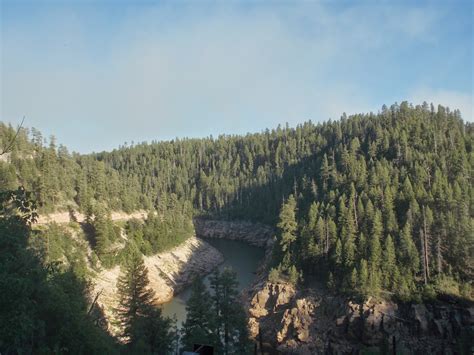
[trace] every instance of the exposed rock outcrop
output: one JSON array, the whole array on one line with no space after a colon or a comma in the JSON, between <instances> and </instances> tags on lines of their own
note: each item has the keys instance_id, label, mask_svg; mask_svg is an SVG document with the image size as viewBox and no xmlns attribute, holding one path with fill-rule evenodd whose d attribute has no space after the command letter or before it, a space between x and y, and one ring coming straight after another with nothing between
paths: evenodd
<instances>
[{"instance_id":1,"label":"exposed rock outcrop","mask_svg":"<svg viewBox=\"0 0 474 355\"><path fill-rule=\"evenodd\" d=\"M240 240L259 247L266 247L269 242L271 243L274 232L272 228L263 224L241 221L206 220L208 219L195 218L194 225L197 236L207 238L221 238L233 240Z\"/></svg>"},{"instance_id":2,"label":"exposed rock outcrop","mask_svg":"<svg viewBox=\"0 0 474 355\"><path fill-rule=\"evenodd\" d=\"M301 342L306 343L311 340L310 331L310 327L313 322L312 316L316 305L314 304L313 300L303 298L301 299L297 299L295 307L286 309L283 315L281 323L282 327L277 334L277 341L280 343L287 339L295 339Z\"/></svg>"},{"instance_id":3,"label":"exposed rock outcrop","mask_svg":"<svg viewBox=\"0 0 474 355\"><path fill-rule=\"evenodd\" d=\"M170 301L174 294L178 293L185 287L190 284L196 275L203 275L209 273L218 265L223 262L223 256L219 251L204 241L195 237L191 237L183 243L169 251L144 258L145 264L149 271L150 288L155 292L157 305L163 303ZM99 294L97 302L102 309L110 324L109 329L112 333L116 333L118 329L112 325L114 317L114 308L116 308L119 300L117 292L117 280L120 274L120 266L100 272L93 281L94 285L94 294Z\"/></svg>"},{"instance_id":4,"label":"exposed rock outcrop","mask_svg":"<svg viewBox=\"0 0 474 355\"><path fill-rule=\"evenodd\" d=\"M266 283L262 285L261 290L255 294L250 303L251 306L249 310L250 315L256 318L264 317L270 313L278 311L279 308L289 303L294 297L296 292L293 286L289 284L278 284Z\"/></svg>"},{"instance_id":5,"label":"exposed rock outcrop","mask_svg":"<svg viewBox=\"0 0 474 355\"><path fill-rule=\"evenodd\" d=\"M351 353L367 350L378 352L395 350L404 353L424 352L432 354L455 353L468 346L473 336L474 318L474 304L455 305L439 301L423 304L400 304L390 301L371 298L361 303L328 294L323 288L314 287L310 289L296 290L289 284L274 284L266 282L255 285L253 296L249 300L249 328L252 336L266 343L271 343L273 347L282 353L301 354L321 354L331 352L337 354Z\"/></svg>"},{"instance_id":6,"label":"exposed rock outcrop","mask_svg":"<svg viewBox=\"0 0 474 355\"><path fill-rule=\"evenodd\" d=\"M72 222L76 222L81 223L85 221L85 215L79 212L72 210L68 212L57 212L45 215L39 215L36 224L40 225L47 224L53 222L60 224ZM139 210L131 213L127 213L122 211L113 211L110 216L113 221L128 220L134 218L141 219L145 219L147 215L147 211L143 210Z\"/></svg>"}]
</instances>

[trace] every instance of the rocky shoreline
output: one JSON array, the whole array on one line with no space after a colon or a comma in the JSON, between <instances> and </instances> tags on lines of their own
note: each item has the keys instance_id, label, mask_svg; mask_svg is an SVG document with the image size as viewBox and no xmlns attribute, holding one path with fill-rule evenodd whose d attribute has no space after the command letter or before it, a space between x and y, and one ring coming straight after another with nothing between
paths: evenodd
<instances>
[{"instance_id":1,"label":"rocky shoreline","mask_svg":"<svg viewBox=\"0 0 474 355\"><path fill-rule=\"evenodd\" d=\"M274 230L270 227L263 224L244 221L234 221L212 220L196 218L194 221L194 225L197 236L205 238L218 238L242 241L258 247L267 247L268 243L271 242L274 235Z\"/></svg>"},{"instance_id":2,"label":"rocky shoreline","mask_svg":"<svg viewBox=\"0 0 474 355\"><path fill-rule=\"evenodd\" d=\"M204 275L210 272L223 261L223 257L221 253L209 244L202 240L193 236L180 245L169 251L144 258L145 265L148 269L149 273L150 288L155 292L156 300L156 304L162 304L170 301L174 296L191 283L194 277ZM93 294L98 295L97 302L105 316L109 325L109 330L112 334L116 333L118 329L113 326L114 314L114 310L118 305L119 300L117 292L117 281L120 274L120 267L116 266L113 268L103 270L93 278Z\"/></svg>"}]
</instances>

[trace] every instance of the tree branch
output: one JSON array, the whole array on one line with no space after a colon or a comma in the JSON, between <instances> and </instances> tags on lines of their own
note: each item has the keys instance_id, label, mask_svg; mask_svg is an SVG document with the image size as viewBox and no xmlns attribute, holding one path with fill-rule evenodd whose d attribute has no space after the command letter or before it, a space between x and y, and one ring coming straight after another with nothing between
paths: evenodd
<instances>
[{"instance_id":1,"label":"tree branch","mask_svg":"<svg viewBox=\"0 0 474 355\"><path fill-rule=\"evenodd\" d=\"M19 126L18 127L16 132L14 136L6 147L0 152L0 156L5 154L10 151L23 125L25 118L25 116L23 116L23 118Z\"/></svg>"}]
</instances>

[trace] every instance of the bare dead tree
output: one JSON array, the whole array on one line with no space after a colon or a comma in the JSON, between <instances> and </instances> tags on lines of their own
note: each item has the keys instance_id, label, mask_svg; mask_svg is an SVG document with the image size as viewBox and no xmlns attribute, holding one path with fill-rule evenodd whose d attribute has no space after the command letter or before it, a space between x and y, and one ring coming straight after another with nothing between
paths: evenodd
<instances>
[{"instance_id":1,"label":"bare dead tree","mask_svg":"<svg viewBox=\"0 0 474 355\"><path fill-rule=\"evenodd\" d=\"M100 290L96 295L87 313L87 315L90 315L94 308L100 295L102 294L103 290Z\"/></svg>"},{"instance_id":2,"label":"bare dead tree","mask_svg":"<svg viewBox=\"0 0 474 355\"><path fill-rule=\"evenodd\" d=\"M24 115L20 124L17 129L15 134L8 144L4 147L0 153L0 156L5 154L9 152L12 149L13 145L14 144L23 125L25 118L25 116Z\"/></svg>"}]
</instances>

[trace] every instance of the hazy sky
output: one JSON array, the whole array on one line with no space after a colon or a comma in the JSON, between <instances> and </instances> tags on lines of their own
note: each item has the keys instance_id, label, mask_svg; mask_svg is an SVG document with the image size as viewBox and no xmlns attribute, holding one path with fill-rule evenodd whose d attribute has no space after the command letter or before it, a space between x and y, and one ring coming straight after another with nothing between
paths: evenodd
<instances>
[{"instance_id":1,"label":"hazy sky","mask_svg":"<svg viewBox=\"0 0 474 355\"><path fill-rule=\"evenodd\" d=\"M46 136L53 134L70 149L82 152L108 150L126 142L261 131L287 122L292 125L311 119L315 121L339 118L342 113L377 112L382 105L407 100L417 104L424 100L460 109L465 120L473 121L473 7L471 1L312 1L191 1L183 2L103 0L45 1L1 0L1 121L17 124L26 115L26 126L39 128Z\"/></svg>"}]
</instances>

